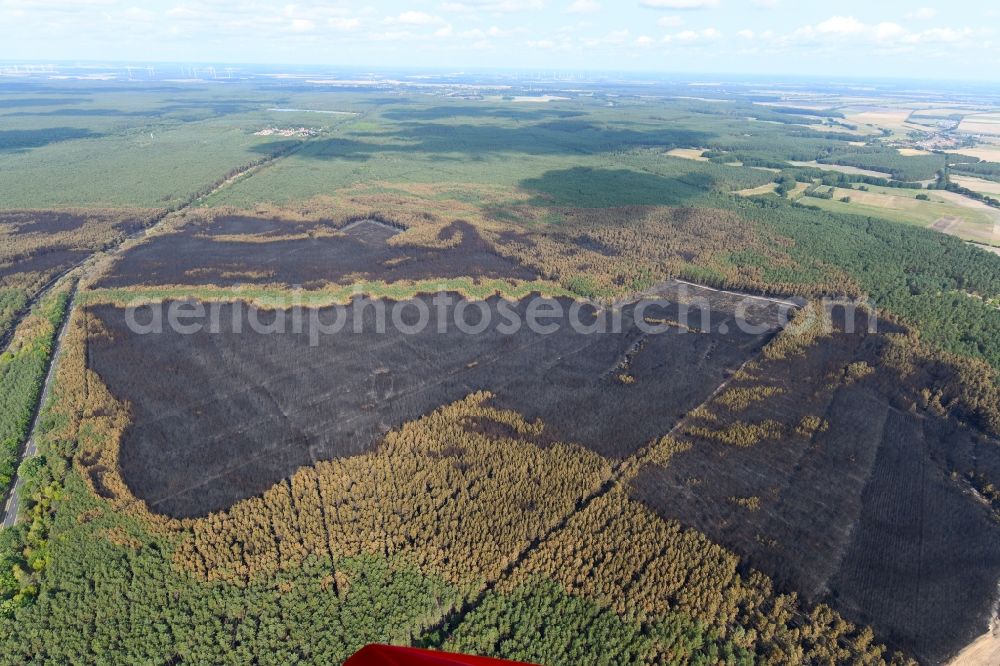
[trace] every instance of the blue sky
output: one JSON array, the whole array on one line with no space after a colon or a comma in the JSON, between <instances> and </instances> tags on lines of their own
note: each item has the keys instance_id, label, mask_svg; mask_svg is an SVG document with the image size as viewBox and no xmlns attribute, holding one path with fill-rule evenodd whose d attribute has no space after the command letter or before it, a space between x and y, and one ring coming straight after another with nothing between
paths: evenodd
<instances>
[{"instance_id":1,"label":"blue sky","mask_svg":"<svg viewBox=\"0 0 1000 666\"><path fill-rule=\"evenodd\" d=\"M83 60L286 63L389 67L397 66L463 69L478 67L519 68L539 70L628 70L665 72L778 74L850 77L880 77L1000 79L1000 5L986 0L929 1L677 0L405 0L397 2L266 2L223 0L0 0L0 60L36 61Z\"/></svg>"}]
</instances>

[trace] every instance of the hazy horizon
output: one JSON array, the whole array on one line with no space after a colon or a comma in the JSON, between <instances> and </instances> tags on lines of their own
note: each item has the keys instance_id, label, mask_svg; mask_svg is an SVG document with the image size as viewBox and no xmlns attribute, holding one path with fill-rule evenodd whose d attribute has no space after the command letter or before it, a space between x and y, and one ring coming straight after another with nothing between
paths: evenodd
<instances>
[{"instance_id":1,"label":"hazy horizon","mask_svg":"<svg viewBox=\"0 0 1000 666\"><path fill-rule=\"evenodd\" d=\"M266 3L258 2L158 0L138 6L125 0L42 1L0 0L0 61L15 63L95 62L260 64L379 69L398 67L453 70L535 70L661 74L995 81L1000 52L994 27L1000 11L972 0L868 3L846 0L833 5L792 3L787 0L631 0L621 3L593 0L493 0L382 2L362 8L339 2Z\"/></svg>"}]
</instances>

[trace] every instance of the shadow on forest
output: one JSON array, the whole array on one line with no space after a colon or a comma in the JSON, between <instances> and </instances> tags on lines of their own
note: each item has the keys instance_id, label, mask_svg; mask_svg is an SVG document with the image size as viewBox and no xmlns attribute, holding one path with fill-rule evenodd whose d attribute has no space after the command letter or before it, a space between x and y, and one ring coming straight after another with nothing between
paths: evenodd
<instances>
[{"instance_id":1,"label":"shadow on forest","mask_svg":"<svg viewBox=\"0 0 1000 666\"><path fill-rule=\"evenodd\" d=\"M53 143L75 139L92 138L98 138L105 135L100 133L95 133L85 129L69 127L56 127L37 130L6 130L0 131L0 153L9 152L18 152L33 148L41 147Z\"/></svg>"},{"instance_id":2,"label":"shadow on forest","mask_svg":"<svg viewBox=\"0 0 1000 666\"><path fill-rule=\"evenodd\" d=\"M671 128L646 132L629 129L609 128L579 120L554 120L516 128L488 125L408 123L393 133L357 132L346 138L329 138L313 142L299 156L320 159L365 159L377 153L460 153L473 157L491 154L512 153L531 155L585 155L639 147L653 147L665 150L672 148L704 145L715 136L709 132ZM256 147L256 151L267 152L268 148ZM382 143L368 142L365 138L376 139Z\"/></svg>"},{"instance_id":3,"label":"shadow on forest","mask_svg":"<svg viewBox=\"0 0 1000 666\"><path fill-rule=\"evenodd\" d=\"M521 180L521 187L539 193L532 204L583 207L612 207L628 205L661 205L672 206L689 205L714 187L716 180L707 174L687 173L678 177L667 177L625 169L596 169L584 167L577 167L569 169L548 171L539 177Z\"/></svg>"},{"instance_id":4,"label":"shadow on forest","mask_svg":"<svg viewBox=\"0 0 1000 666\"><path fill-rule=\"evenodd\" d=\"M79 104L87 101L86 99L68 98L32 98L22 98L0 99L0 109L30 107L53 106L58 106L72 104Z\"/></svg>"},{"instance_id":5,"label":"shadow on forest","mask_svg":"<svg viewBox=\"0 0 1000 666\"><path fill-rule=\"evenodd\" d=\"M70 108L68 109L60 109L43 112L38 112L22 111L3 114L7 117L158 117L163 116L165 112L160 110L138 111L125 111L114 109L86 109Z\"/></svg>"},{"instance_id":6,"label":"shadow on forest","mask_svg":"<svg viewBox=\"0 0 1000 666\"><path fill-rule=\"evenodd\" d=\"M439 106L419 109L403 109L387 111L381 114L385 119L400 121L425 121L464 117L479 117L502 118L513 120L540 120L548 118L565 118L578 117L586 114L578 111L547 109L535 109L529 110L498 107L453 106Z\"/></svg>"}]
</instances>

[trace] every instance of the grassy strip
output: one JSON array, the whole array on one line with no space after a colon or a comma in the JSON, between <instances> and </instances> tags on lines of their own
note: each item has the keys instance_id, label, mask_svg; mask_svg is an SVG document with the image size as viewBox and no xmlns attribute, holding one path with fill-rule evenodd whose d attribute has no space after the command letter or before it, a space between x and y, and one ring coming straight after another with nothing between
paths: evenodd
<instances>
[{"instance_id":1,"label":"grassy strip","mask_svg":"<svg viewBox=\"0 0 1000 666\"><path fill-rule=\"evenodd\" d=\"M195 299L206 302L227 302L241 300L263 308L318 307L348 303L353 298L361 296L399 300L414 298L419 295L444 291L458 293L469 300L482 300L496 295L515 300L537 293L552 297L562 296L578 298L572 291L548 281L477 280L469 278L413 281L388 283L377 281L360 282L347 286L333 285L313 290L294 290L282 285L246 285L234 287L204 286L164 286L97 289L81 293L79 299L83 305L108 304L120 306L156 303L171 300Z\"/></svg>"},{"instance_id":2,"label":"grassy strip","mask_svg":"<svg viewBox=\"0 0 1000 666\"><path fill-rule=\"evenodd\" d=\"M8 331L13 324L17 314L24 308L28 301L27 290L16 288L0 288L0 339L4 339Z\"/></svg>"},{"instance_id":3,"label":"grassy strip","mask_svg":"<svg viewBox=\"0 0 1000 666\"><path fill-rule=\"evenodd\" d=\"M62 287L47 294L18 327L9 348L0 358L0 486L6 489L14 478L20 452L29 434L32 420L42 390L55 336L66 311L70 290L70 283L66 282Z\"/></svg>"}]
</instances>

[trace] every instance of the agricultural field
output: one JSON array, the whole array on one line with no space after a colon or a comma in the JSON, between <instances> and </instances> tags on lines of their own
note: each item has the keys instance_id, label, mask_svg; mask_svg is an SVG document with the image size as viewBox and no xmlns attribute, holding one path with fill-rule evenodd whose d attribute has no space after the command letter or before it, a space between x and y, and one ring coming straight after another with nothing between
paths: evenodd
<instances>
[{"instance_id":1,"label":"agricultural field","mask_svg":"<svg viewBox=\"0 0 1000 666\"><path fill-rule=\"evenodd\" d=\"M958 163L953 155L912 147L921 142L972 145L930 113L961 107L949 94L778 86L699 87L682 82L517 83L467 78L434 83L305 74L188 82L28 80L0 84L0 235L0 321L13 341L0 358L0 392L9 408L0 475L20 488L0 541L0 662L338 663L369 641L461 651L552 664L611 663L944 663L985 632L995 608L1000 536L1000 258L966 241L997 245L998 210L959 191L926 188L939 182L988 188L995 161ZM198 331L158 324L158 313L206 320ZM555 309L544 329L499 325L529 320L538 307ZM38 453L17 463L29 435Z\"/></svg>"},{"instance_id":2,"label":"agricultural field","mask_svg":"<svg viewBox=\"0 0 1000 666\"><path fill-rule=\"evenodd\" d=\"M666 154L672 157L676 157L698 161L708 161L708 158L704 157L703 154L706 150L694 148L675 148L668 151Z\"/></svg>"},{"instance_id":3,"label":"agricultural field","mask_svg":"<svg viewBox=\"0 0 1000 666\"><path fill-rule=\"evenodd\" d=\"M996 135L1000 134L1000 114L972 114L964 116L959 126L959 130L974 134L979 134Z\"/></svg>"},{"instance_id":4,"label":"agricultural field","mask_svg":"<svg viewBox=\"0 0 1000 666\"><path fill-rule=\"evenodd\" d=\"M838 172L850 175L863 175L878 178L886 178L890 176L888 172L869 170L847 165L833 164L820 164L817 160L805 161L797 161L789 160L790 165L802 167L808 167Z\"/></svg>"},{"instance_id":5,"label":"agricultural field","mask_svg":"<svg viewBox=\"0 0 1000 666\"><path fill-rule=\"evenodd\" d=\"M989 162L1000 162L1000 144L984 142L978 142L975 147L967 148L957 148L954 152L965 155Z\"/></svg>"},{"instance_id":6,"label":"agricultural field","mask_svg":"<svg viewBox=\"0 0 1000 666\"><path fill-rule=\"evenodd\" d=\"M845 110L845 116L848 121L857 125L866 125L878 129L886 128L896 133L902 134L911 129L908 121L911 114L910 110L889 108L858 108Z\"/></svg>"},{"instance_id":7,"label":"agricultural field","mask_svg":"<svg viewBox=\"0 0 1000 666\"><path fill-rule=\"evenodd\" d=\"M997 182L969 176L952 176L951 179L956 183L961 186L983 194L996 195L1000 195L1000 183Z\"/></svg>"},{"instance_id":8,"label":"agricultural field","mask_svg":"<svg viewBox=\"0 0 1000 666\"><path fill-rule=\"evenodd\" d=\"M942 191L924 192L900 188L888 188L869 186L866 191L840 188L819 188L819 192L833 194L831 199L806 197L799 200L802 204L819 207L826 210L881 217L907 224L913 224L929 228L967 240L989 245L1000 245L1000 211L951 192ZM919 194L926 196L926 200L916 199Z\"/></svg>"}]
</instances>

